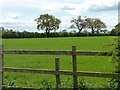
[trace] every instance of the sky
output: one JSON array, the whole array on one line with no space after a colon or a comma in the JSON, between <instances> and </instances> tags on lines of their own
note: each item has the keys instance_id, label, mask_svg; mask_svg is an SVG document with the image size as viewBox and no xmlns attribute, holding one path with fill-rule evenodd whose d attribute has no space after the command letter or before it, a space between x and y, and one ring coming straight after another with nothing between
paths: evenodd
<instances>
[{"instance_id":1,"label":"sky","mask_svg":"<svg viewBox=\"0 0 120 90\"><path fill-rule=\"evenodd\" d=\"M34 20L40 16L38 15L49 13L47 14L53 15L57 18L58 18L62 21L60 25L60 29L58 30L63 30L69 28L71 24L70 21L72 18L76 18L80 15L83 17L88 16L86 17L93 18L98 18L105 22L107 26L107 29L110 30L118 23L118 1L120 0L0 0L0 27L2 27L15 30L18 31L24 31L24 30L32 32L36 32L38 31L36 28L37 25L35 21Z\"/></svg>"}]
</instances>

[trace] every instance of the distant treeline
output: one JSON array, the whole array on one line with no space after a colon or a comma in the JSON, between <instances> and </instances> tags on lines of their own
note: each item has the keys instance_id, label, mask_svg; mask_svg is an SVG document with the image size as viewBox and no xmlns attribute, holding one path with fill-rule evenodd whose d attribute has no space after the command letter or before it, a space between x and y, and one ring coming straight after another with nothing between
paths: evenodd
<instances>
[{"instance_id":1,"label":"distant treeline","mask_svg":"<svg viewBox=\"0 0 120 90\"><path fill-rule=\"evenodd\" d=\"M46 14L42 14L44 15L40 15L37 19L34 20L37 22L37 29L40 30L44 31L44 33L33 32L23 31L24 32L15 31L11 29L10 30L3 28L5 27L0 27L0 31L2 31L2 38L38 38L55 37L72 37L89 36L120 36L120 23L119 23L113 27L113 29L111 31L107 30L107 27L105 23L98 18L86 18L85 16L83 20L81 16L76 17L78 18L72 18L74 19L70 20L72 24L71 23L70 27L61 31L57 32L55 31L59 29L61 21L60 19L56 18L52 15ZM71 31L69 32L68 29L73 31Z\"/></svg>"},{"instance_id":2,"label":"distant treeline","mask_svg":"<svg viewBox=\"0 0 120 90\"><path fill-rule=\"evenodd\" d=\"M48 35L50 36L46 36L46 33L31 32L25 31L22 32L10 30L2 30L2 38L39 38L54 37L73 37L88 36L116 36L120 35L120 32L119 34L115 33L112 31L108 33L103 33L95 34L93 35L92 33L88 32L83 32L79 33L75 32L68 32L64 31L60 32L52 32Z\"/></svg>"}]
</instances>

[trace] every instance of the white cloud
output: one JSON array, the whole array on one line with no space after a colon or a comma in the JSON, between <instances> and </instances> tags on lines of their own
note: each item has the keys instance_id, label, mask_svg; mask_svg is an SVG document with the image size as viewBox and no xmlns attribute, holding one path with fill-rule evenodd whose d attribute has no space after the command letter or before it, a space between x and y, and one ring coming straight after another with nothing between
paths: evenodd
<instances>
[{"instance_id":1,"label":"white cloud","mask_svg":"<svg viewBox=\"0 0 120 90\"><path fill-rule=\"evenodd\" d=\"M70 27L70 20L73 18L70 16L63 16L60 18L62 22L61 23L61 27L62 31L64 29L66 29Z\"/></svg>"},{"instance_id":2,"label":"white cloud","mask_svg":"<svg viewBox=\"0 0 120 90\"><path fill-rule=\"evenodd\" d=\"M45 14L46 13L57 13L61 11L64 13L65 12L70 16L62 16L62 14L61 12L61 17L57 17L60 18L62 20L61 27L64 28L68 28L70 25L70 21L72 18L73 17L77 17L77 16L82 14L82 13L86 12L90 14L91 14L91 11L96 12L101 11L105 11L101 14L94 17L96 17L100 18L102 20L110 27L111 27L117 23L118 19L117 20L117 15L111 14L104 14L106 10L107 11L115 10L117 6L117 4L119 0L8 0L0 0L1 6L0 4L1 9L2 7L11 8L27 8L31 9L31 8L43 10ZM35 27L36 26L36 22L34 22L34 20L32 16L26 16L24 13L20 12L7 12L6 10L6 13L4 13L1 15L0 16L0 23L6 23L8 25L13 26L11 25L27 26L31 26Z\"/></svg>"},{"instance_id":3,"label":"white cloud","mask_svg":"<svg viewBox=\"0 0 120 90\"><path fill-rule=\"evenodd\" d=\"M114 27L118 22L118 14L113 14L115 15L111 14L103 14L95 16L91 17L93 18L98 18L102 20L107 26L107 27L110 31L113 27L114 29Z\"/></svg>"},{"instance_id":4,"label":"white cloud","mask_svg":"<svg viewBox=\"0 0 120 90\"><path fill-rule=\"evenodd\" d=\"M88 0L87 1L85 4L88 6L88 10L93 11L102 11L113 10L111 9L115 10L116 9L117 11L118 4L118 0L90 0L92 1Z\"/></svg>"},{"instance_id":5,"label":"white cloud","mask_svg":"<svg viewBox=\"0 0 120 90\"><path fill-rule=\"evenodd\" d=\"M103 17L101 15L101 18L103 18L104 22L105 22L108 27L108 29L110 29L114 28L115 25L118 24L118 16L114 15L110 14L112 15L108 14L104 15ZM107 17L107 18L106 19L106 17Z\"/></svg>"},{"instance_id":6,"label":"white cloud","mask_svg":"<svg viewBox=\"0 0 120 90\"><path fill-rule=\"evenodd\" d=\"M17 19L23 15L19 12L3 12L5 13L1 13L0 18L1 16L0 22L8 22L6 21L10 22L15 21L13 20Z\"/></svg>"},{"instance_id":7,"label":"white cloud","mask_svg":"<svg viewBox=\"0 0 120 90\"><path fill-rule=\"evenodd\" d=\"M68 9L70 10L71 8L71 11L72 12L68 11L68 13L76 15L74 14L76 14L84 12L88 10L89 11L90 9L90 11L109 10L109 8L113 8L111 7L116 8L112 6L118 5L117 4L119 0L83 0L85 1L81 0L82 1L80 2L79 2L80 0L63 0L65 1L59 0L23 0L25 1L21 0L9 0L11 1L5 0L0 0L0 3L2 3L2 7L20 7L18 8L22 7L21 8L25 7L30 8L35 8L42 9L46 11L52 11L57 12L62 9L62 11L64 7L65 8L64 10ZM70 13L73 12L72 10L74 10L74 12L75 13ZM78 2L80 3L74 3L77 2Z\"/></svg>"},{"instance_id":8,"label":"white cloud","mask_svg":"<svg viewBox=\"0 0 120 90\"><path fill-rule=\"evenodd\" d=\"M4 27L9 29L13 28L12 29L21 31L26 30L33 31L37 31L36 27L36 23L33 18L34 17L25 16L20 12L5 12L1 15L0 16L1 20L0 18L0 27Z\"/></svg>"}]
</instances>

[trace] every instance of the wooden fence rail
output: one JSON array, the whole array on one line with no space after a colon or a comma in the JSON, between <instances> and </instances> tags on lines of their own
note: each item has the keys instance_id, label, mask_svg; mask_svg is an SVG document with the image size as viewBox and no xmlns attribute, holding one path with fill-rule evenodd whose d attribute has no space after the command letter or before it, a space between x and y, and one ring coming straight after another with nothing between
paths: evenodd
<instances>
[{"instance_id":1,"label":"wooden fence rail","mask_svg":"<svg viewBox=\"0 0 120 90\"><path fill-rule=\"evenodd\" d=\"M4 66L3 71L8 72L19 72L28 73L32 73L36 74L34 73L39 74L50 74L59 75L57 74L62 75L69 75L74 76L72 75L81 76L85 76L96 77L111 78L120 78L120 74L114 73L105 73L101 72L103 73L99 72L88 72L78 71L75 73L72 72L74 71L70 71L66 70L68 71L64 70L58 70L60 71L51 70L44 70L38 69L24 68L9 68L5 67Z\"/></svg>"},{"instance_id":2,"label":"wooden fence rail","mask_svg":"<svg viewBox=\"0 0 120 90\"><path fill-rule=\"evenodd\" d=\"M0 55L2 55L2 58L4 54L21 54L19 55L23 54L27 55L31 54L36 55L68 55L72 56L72 63L73 69L72 71L60 70L60 65L59 58L55 58L55 70L42 70L38 69L24 68L12 68L4 67L2 68L2 72L18 72L29 73L44 74L52 74L56 76L56 88L60 88L61 86L60 75L69 75L73 76L73 85L74 89L78 88L78 81L77 76L86 76L97 77L112 78L120 78L120 74L116 73L109 73L93 72L87 72L77 71L77 57L78 55L83 56L81 55L88 56L110 56L113 54L111 53L106 52L90 51L78 51L76 50L76 46L72 46L72 50L70 51L71 50L67 51L68 50L64 51L63 50L61 51L52 51L52 50L50 51L46 50L48 51L34 50L35 51L31 50L2 50L0 51Z\"/></svg>"},{"instance_id":3,"label":"wooden fence rail","mask_svg":"<svg viewBox=\"0 0 120 90\"><path fill-rule=\"evenodd\" d=\"M51 49L51 51L47 50L48 51L42 50L5 50L2 52L0 52L0 54L4 53L5 54L24 54L28 55L26 54L30 55L28 54L33 55L31 54L36 55L41 55L39 54L44 55L73 55L73 53L72 51L67 50L65 51L61 50L57 51L56 49L56 51L52 51ZM76 51L76 53L74 53L74 54L84 56L111 56L112 54L113 53L106 52L102 52L104 51L100 52L102 51Z\"/></svg>"}]
</instances>

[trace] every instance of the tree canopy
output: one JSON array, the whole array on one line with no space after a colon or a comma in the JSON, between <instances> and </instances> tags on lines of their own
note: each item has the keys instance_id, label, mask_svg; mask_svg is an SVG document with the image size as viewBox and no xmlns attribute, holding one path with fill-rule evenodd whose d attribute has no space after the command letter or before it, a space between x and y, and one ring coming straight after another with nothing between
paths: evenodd
<instances>
[{"instance_id":1,"label":"tree canopy","mask_svg":"<svg viewBox=\"0 0 120 90\"><path fill-rule=\"evenodd\" d=\"M99 33L99 32L102 28L106 28L106 27L105 23L100 20L101 19L95 18L86 18L87 26L88 29L89 27L92 31L93 36L95 33L95 31L98 35Z\"/></svg>"},{"instance_id":2,"label":"tree canopy","mask_svg":"<svg viewBox=\"0 0 120 90\"><path fill-rule=\"evenodd\" d=\"M56 18L52 15L47 14L43 14L41 15L36 19L35 20L37 23L37 29L40 30L45 30L47 37L50 33L50 31L59 29L59 24L60 26L61 20L57 18Z\"/></svg>"},{"instance_id":3,"label":"tree canopy","mask_svg":"<svg viewBox=\"0 0 120 90\"><path fill-rule=\"evenodd\" d=\"M83 20L81 16L78 16L76 20L74 17L71 21L72 25L71 24L70 28L77 28L79 30L79 34L82 30L82 29L86 27L86 21L85 20L86 16Z\"/></svg>"},{"instance_id":4,"label":"tree canopy","mask_svg":"<svg viewBox=\"0 0 120 90\"><path fill-rule=\"evenodd\" d=\"M112 35L118 35L119 37L120 33L120 23L116 24L118 25L114 25L116 26L112 29L111 34Z\"/></svg>"}]
</instances>

